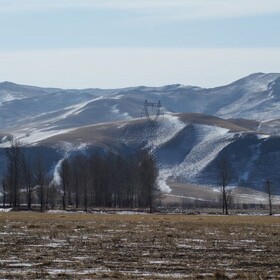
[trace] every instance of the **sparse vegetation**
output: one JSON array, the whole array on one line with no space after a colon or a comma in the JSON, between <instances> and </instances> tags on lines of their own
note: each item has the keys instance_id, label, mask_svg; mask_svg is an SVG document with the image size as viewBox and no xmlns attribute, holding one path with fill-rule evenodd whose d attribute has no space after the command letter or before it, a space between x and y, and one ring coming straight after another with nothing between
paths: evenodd
<instances>
[{"instance_id":1,"label":"sparse vegetation","mask_svg":"<svg viewBox=\"0 0 280 280\"><path fill-rule=\"evenodd\" d=\"M62 212L57 214L24 212L12 212L8 213L0 213L0 238L1 245L0 278L12 279L118 279L276 279L280 274L279 258L280 254L279 218L270 216L257 217L231 216L163 215L146 214L130 215L68 214Z\"/></svg>"}]
</instances>

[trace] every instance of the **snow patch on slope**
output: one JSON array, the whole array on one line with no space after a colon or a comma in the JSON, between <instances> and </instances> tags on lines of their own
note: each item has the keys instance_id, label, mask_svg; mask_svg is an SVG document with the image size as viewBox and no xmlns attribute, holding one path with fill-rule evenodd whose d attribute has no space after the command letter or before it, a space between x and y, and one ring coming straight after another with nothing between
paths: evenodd
<instances>
[{"instance_id":1,"label":"snow patch on slope","mask_svg":"<svg viewBox=\"0 0 280 280\"><path fill-rule=\"evenodd\" d=\"M3 91L2 89L0 97L0 105L4 102L13 101L11 100L21 99L19 98L14 96L10 93L7 91Z\"/></svg>"},{"instance_id":2,"label":"snow patch on slope","mask_svg":"<svg viewBox=\"0 0 280 280\"><path fill-rule=\"evenodd\" d=\"M169 141L170 140L180 131L186 126L186 124L179 120L180 119L176 116L168 114L164 115L164 120L163 120L159 122L159 127L151 134L154 134L150 142L147 146L147 148L151 148L153 152L153 150L158 148L163 144Z\"/></svg>"},{"instance_id":3,"label":"snow patch on slope","mask_svg":"<svg viewBox=\"0 0 280 280\"><path fill-rule=\"evenodd\" d=\"M244 169L243 174L242 174L240 179L246 181L248 180L250 172L252 169L254 165L254 164L258 159L261 153L260 149L261 143L259 143L259 144L251 146L250 148L252 152L253 156L250 161L249 161Z\"/></svg>"},{"instance_id":4,"label":"snow patch on slope","mask_svg":"<svg viewBox=\"0 0 280 280\"><path fill-rule=\"evenodd\" d=\"M105 98L103 96L102 97L101 95L100 97L92 99L89 100L81 103L64 108L64 111L66 111L66 113L64 113L57 117L53 118L51 122L54 122L62 119L66 119L69 116L73 115L77 115L81 113L88 104Z\"/></svg>"},{"instance_id":5,"label":"snow patch on slope","mask_svg":"<svg viewBox=\"0 0 280 280\"><path fill-rule=\"evenodd\" d=\"M113 106L112 107L111 111L114 116L113 118L114 120L117 119L117 120L125 118L127 120L132 119L132 117L126 112L122 113L121 114L119 109L117 105L117 104Z\"/></svg>"},{"instance_id":6,"label":"snow patch on slope","mask_svg":"<svg viewBox=\"0 0 280 280\"><path fill-rule=\"evenodd\" d=\"M65 134L70 132L74 130L75 129L62 129L58 130L36 130L32 131L27 135L24 136L18 139L24 143L22 144L28 144L35 145L35 144L48 138L62 134Z\"/></svg>"},{"instance_id":7,"label":"snow patch on slope","mask_svg":"<svg viewBox=\"0 0 280 280\"><path fill-rule=\"evenodd\" d=\"M279 118L279 110L280 102L273 102L275 97L271 89L272 84L275 83L275 80L280 77L280 74L263 74L259 73L248 77L244 79L245 82L239 90L245 91L241 98L217 111L215 115L225 118L244 118L258 120L260 121Z\"/></svg>"},{"instance_id":8,"label":"snow patch on slope","mask_svg":"<svg viewBox=\"0 0 280 280\"><path fill-rule=\"evenodd\" d=\"M170 187L167 183L167 180L170 175L170 174L167 173L162 169L159 170L158 184L161 191L165 193L170 193L172 191Z\"/></svg>"},{"instance_id":9,"label":"snow patch on slope","mask_svg":"<svg viewBox=\"0 0 280 280\"><path fill-rule=\"evenodd\" d=\"M13 135L15 140L19 140L21 144L26 145L35 145L39 142L51 137L70 132L76 129L72 129L48 130L40 129L42 130L35 129L31 129L27 131L29 132L27 133L26 134L26 130L17 132ZM0 144L0 148L3 148L10 147L10 143L9 142L5 142Z\"/></svg>"},{"instance_id":10,"label":"snow patch on slope","mask_svg":"<svg viewBox=\"0 0 280 280\"><path fill-rule=\"evenodd\" d=\"M226 129L218 127L214 127L205 125L195 125L197 130L200 130L200 133L204 136L201 142L194 146L190 153L186 157L182 164L175 168L174 172L178 177L183 177L191 182L195 181L196 176L203 171L203 170L209 163L213 161L222 149L223 149L233 141L231 133Z\"/></svg>"},{"instance_id":11,"label":"snow patch on slope","mask_svg":"<svg viewBox=\"0 0 280 280\"><path fill-rule=\"evenodd\" d=\"M61 178L59 172L60 174L60 170L62 163L65 159L65 157L61 159L60 159L56 165L54 169L53 178L52 183L56 185L60 185L61 183Z\"/></svg>"},{"instance_id":12,"label":"snow patch on slope","mask_svg":"<svg viewBox=\"0 0 280 280\"><path fill-rule=\"evenodd\" d=\"M65 160L72 154L72 152L80 151L84 151L87 147L87 145L86 143L82 143L76 146L71 143L67 142L63 141L65 142L60 143L59 148L62 150L63 156L57 163L54 169L52 183L59 185L61 184L60 169L63 162Z\"/></svg>"},{"instance_id":13,"label":"snow patch on slope","mask_svg":"<svg viewBox=\"0 0 280 280\"><path fill-rule=\"evenodd\" d=\"M227 129L205 125L193 124L196 141L191 151L182 163L174 166L160 165L158 184L163 192L169 193L171 190L167 183L168 178L174 176L183 178L191 182L195 181L196 176L211 162L215 159L219 152L225 147L232 142L232 133ZM156 132L156 135L147 146L153 152L157 150L162 145L170 140L186 126L186 123L181 122L177 117L169 114L164 116L164 121L159 123L159 127Z\"/></svg>"},{"instance_id":14,"label":"snow patch on slope","mask_svg":"<svg viewBox=\"0 0 280 280\"><path fill-rule=\"evenodd\" d=\"M186 126L186 124L181 121L180 121L178 117L170 114L166 114L165 116L164 114L164 120L160 121L159 122L159 127L155 128L155 131L152 131L153 136L149 135L151 139L146 147L147 148L151 149L151 152L155 152L159 147L170 140ZM166 171L165 173L164 169L160 168L159 173L158 183L160 188L162 191L168 193L172 191L166 182L169 176L170 175L166 176Z\"/></svg>"},{"instance_id":15,"label":"snow patch on slope","mask_svg":"<svg viewBox=\"0 0 280 280\"><path fill-rule=\"evenodd\" d=\"M246 80L245 89L250 92L266 91L267 90L269 85L277 79L280 75L276 73L274 74L275 73L268 74L260 73L252 76L252 75L246 78ZM252 77L255 76L257 77Z\"/></svg>"},{"instance_id":16,"label":"snow patch on slope","mask_svg":"<svg viewBox=\"0 0 280 280\"><path fill-rule=\"evenodd\" d=\"M177 165L167 166L161 166L159 174L159 180L161 184L163 191L170 192L167 182L168 178L176 177L182 178L186 181L191 183L195 182L198 175L202 172L204 168L214 160L221 150L231 143L233 140L232 135L227 129L205 125L196 124L194 125L195 131L196 141L191 151L186 157L183 162Z\"/></svg>"}]
</instances>

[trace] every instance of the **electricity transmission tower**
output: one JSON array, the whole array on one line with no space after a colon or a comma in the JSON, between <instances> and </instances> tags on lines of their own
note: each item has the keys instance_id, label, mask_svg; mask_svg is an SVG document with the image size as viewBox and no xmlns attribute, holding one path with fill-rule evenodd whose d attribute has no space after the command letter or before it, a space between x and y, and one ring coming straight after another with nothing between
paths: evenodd
<instances>
[{"instance_id":1,"label":"electricity transmission tower","mask_svg":"<svg viewBox=\"0 0 280 280\"><path fill-rule=\"evenodd\" d=\"M158 119L161 114L162 105L160 99L157 103L149 102L146 100L145 99L144 106L144 111L146 118L147 116L148 121L151 126L155 126L157 123Z\"/></svg>"},{"instance_id":2,"label":"electricity transmission tower","mask_svg":"<svg viewBox=\"0 0 280 280\"><path fill-rule=\"evenodd\" d=\"M163 116L162 109L162 105L160 100L156 103L145 100L144 103L144 113L147 120L147 122L145 130L145 134L144 139L146 140L151 153L157 162L157 151L156 146L158 127L159 118L162 114Z\"/></svg>"}]
</instances>

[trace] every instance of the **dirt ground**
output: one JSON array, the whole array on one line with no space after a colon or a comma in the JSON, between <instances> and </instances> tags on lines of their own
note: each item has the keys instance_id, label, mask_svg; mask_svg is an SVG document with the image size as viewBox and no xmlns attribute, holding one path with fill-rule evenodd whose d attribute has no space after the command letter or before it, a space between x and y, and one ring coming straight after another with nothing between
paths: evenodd
<instances>
[{"instance_id":1,"label":"dirt ground","mask_svg":"<svg viewBox=\"0 0 280 280\"><path fill-rule=\"evenodd\" d=\"M10 212L0 214L0 279L151 279L280 279L280 217L258 216L210 216L196 215L118 214L50 213Z\"/></svg>"}]
</instances>

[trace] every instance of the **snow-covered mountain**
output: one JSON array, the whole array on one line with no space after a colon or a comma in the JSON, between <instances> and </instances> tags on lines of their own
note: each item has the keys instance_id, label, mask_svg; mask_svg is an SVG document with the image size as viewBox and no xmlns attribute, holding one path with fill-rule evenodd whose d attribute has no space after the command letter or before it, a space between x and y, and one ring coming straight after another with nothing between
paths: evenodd
<instances>
[{"instance_id":1,"label":"snow-covered mountain","mask_svg":"<svg viewBox=\"0 0 280 280\"><path fill-rule=\"evenodd\" d=\"M145 98L154 102L161 100L165 110L172 113L185 112L194 112L217 116L224 118L242 118L265 122L280 118L279 108L280 104L280 74L269 74L257 73L239 80L229 85L210 89L205 89L197 87L178 85L172 85L160 87L140 87L110 90L91 89L79 90L50 89L18 85L6 82L0 84L0 129L17 131L29 127L36 128L46 126L70 128L96 123L130 119L140 116Z\"/></svg>"},{"instance_id":2,"label":"snow-covered mountain","mask_svg":"<svg viewBox=\"0 0 280 280\"><path fill-rule=\"evenodd\" d=\"M177 182L205 185L217 185L217 161L223 157L230 159L234 170L232 184L258 189L262 188L264 174L271 173L276 181L277 167L280 163L280 139L277 135L280 131L280 74L270 74L256 73L225 86L209 89L190 86L174 85L159 87L140 87L104 90L98 89L68 90L23 86L5 82L0 84L0 148L8 147L12 136L19 139L24 144L29 144L35 152L39 149L48 159L48 167L55 166L60 159L73 153L88 152L94 149L109 149L119 153L126 153L137 147L149 146L157 155L160 171L160 186L167 191ZM153 102L161 101L165 114L160 117L156 128L149 128L147 119L142 118L144 99Z\"/></svg>"}]
</instances>

